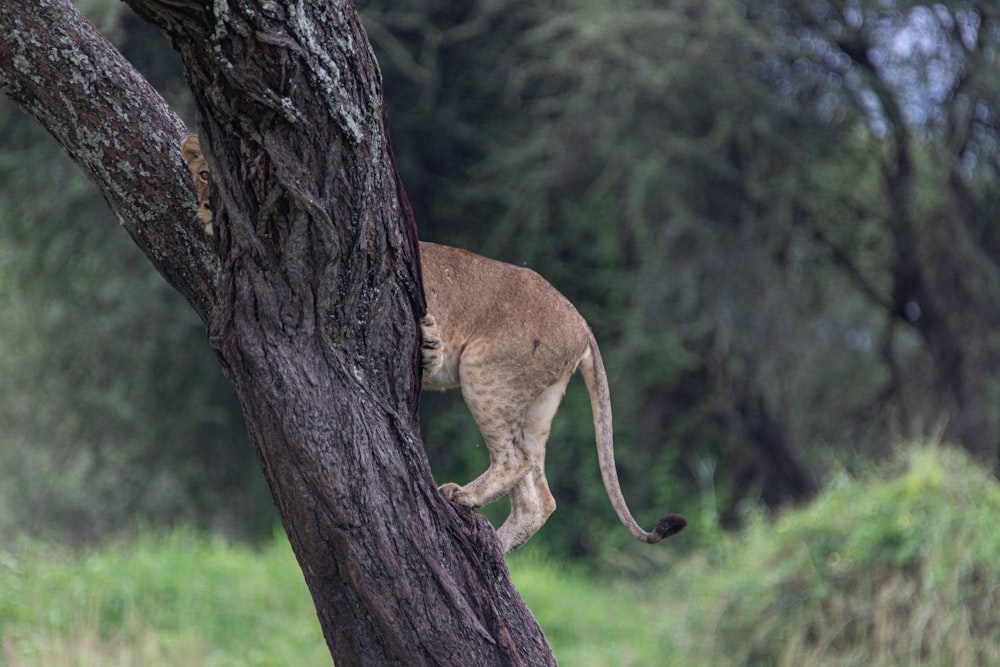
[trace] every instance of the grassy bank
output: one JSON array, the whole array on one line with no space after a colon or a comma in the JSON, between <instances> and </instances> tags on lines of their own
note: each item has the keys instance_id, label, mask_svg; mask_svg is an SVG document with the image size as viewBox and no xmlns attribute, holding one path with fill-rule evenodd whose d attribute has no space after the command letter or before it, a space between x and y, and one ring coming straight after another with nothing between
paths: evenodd
<instances>
[{"instance_id":1,"label":"grassy bank","mask_svg":"<svg viewBox=\"0 0 1000 667\"><path fill-rule=\"evenodd\" d=\"M510 559L514 579L545 631L563 665L798 665L1000 665L1000 486L958 453L932 448L918 450L888 472L868 480L844 480L807 507L752 526L641 581L607 575L550 562L530 552ZM4 665L112 666L117 665L330 665L330 661L294 558L283 539L259 551L182 531L75 554L38 543L24 543L0 552L0 658Z\"/></svg>"},{"instance_id":2,"label":"grassy bank","mask_svg":"<svg viewBox=\"0 0 1000 667\"><path fill-rule=\"evenodd\" d=\"M726 541L717 564L700 555L681 565L674 574L680 598L689 600L675 645L680 655L698 656L695 665L854 665L894 667L914 665L952 667L1000 664L1000 485L956 451L927 448L913 452L891 472L863 482L844 480L808 506L768 523L763 522Z\"/></svg>"}]
</instances>

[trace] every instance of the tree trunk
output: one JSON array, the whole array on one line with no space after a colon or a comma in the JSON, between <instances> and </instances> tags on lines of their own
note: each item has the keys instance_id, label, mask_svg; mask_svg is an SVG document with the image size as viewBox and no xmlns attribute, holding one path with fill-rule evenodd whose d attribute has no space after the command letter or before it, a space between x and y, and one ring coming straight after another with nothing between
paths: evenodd
<instances>
[{"instance_id":1,"label":"tree trunk","mask_svg":"<svg viewBox=\"0 0 1000 667\"><path fill-rule=\"evenodd\" d=\"M540 629L511 584L492 528L480 515L449 504L436 491L422 447L416 411L419 386L417 317L422 311L415 229L388 142L377 66L353 8L347 3L306 0L296 3L129 0L139 12L162 27L182 55L199 110L201 133L222 207L216 211L217 242L209 244L194 216L193 196L177 147L186 130L159 97L66 0L5 0L0 5L0 86L47 128L93 180L145 254L209 324L211 340L238 392L258 458L312 595L328 645L338 665L546 665L555 661Z\"/></svg>"}]
</instances>

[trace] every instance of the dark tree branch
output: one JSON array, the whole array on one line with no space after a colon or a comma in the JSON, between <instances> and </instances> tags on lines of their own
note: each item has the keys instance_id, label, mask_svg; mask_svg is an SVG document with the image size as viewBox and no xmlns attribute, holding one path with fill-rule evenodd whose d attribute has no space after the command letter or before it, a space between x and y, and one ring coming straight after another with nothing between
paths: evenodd
<instances>
[{"instance_id":1,"label":"dark tree branch","mask_svg":"<svg viewBox=\"0 0 1000 667\"><path fill-rule=\"evenodd\" d=\"M882 294L879 288L868 279L860 268L855 262L852 256L818 227L807 223L802 223L808 232L819 245L828 251L832 262L843 270L851 281L872 304L886 311L890 318L894 316L896 309L894 303Z\"/></svg>"}]
</instances>

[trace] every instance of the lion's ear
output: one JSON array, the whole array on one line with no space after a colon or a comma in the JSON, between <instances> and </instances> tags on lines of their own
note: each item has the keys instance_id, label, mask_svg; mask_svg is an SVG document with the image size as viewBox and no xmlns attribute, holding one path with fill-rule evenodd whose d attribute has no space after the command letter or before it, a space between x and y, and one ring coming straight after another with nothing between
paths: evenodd
<instances>
[{"instance_id":1,"label":"lion's ear","mask_svg":"<svg viewBox=\"0 0 1000 667\"><path fill-rule=\"evenodd\" d=\"M190 135L181 142L181 151L184 158L187 163L190 163L198 158L202 157L199 140L197 135Z\"/></svg>"}]
</instances>

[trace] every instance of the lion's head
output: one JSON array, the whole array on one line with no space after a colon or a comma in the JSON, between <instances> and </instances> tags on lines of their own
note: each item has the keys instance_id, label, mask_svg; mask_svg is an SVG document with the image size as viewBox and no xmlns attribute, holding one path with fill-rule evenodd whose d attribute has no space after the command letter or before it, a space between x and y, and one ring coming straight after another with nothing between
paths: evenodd
<instances>
[{"instance_id":1,"label":"lion's head","mask_svg":"<svg viewBox=\"0 0 1000 667\"><path fill-rule=\"evenodd\" d=\"M190 135L181 143L181 151L194 180L198 205L197 217L203 222L206 234L213 235L213 213L210 201L210 171L200 148L200 143L197 135Z\"/></svg>"}]
</instances>

